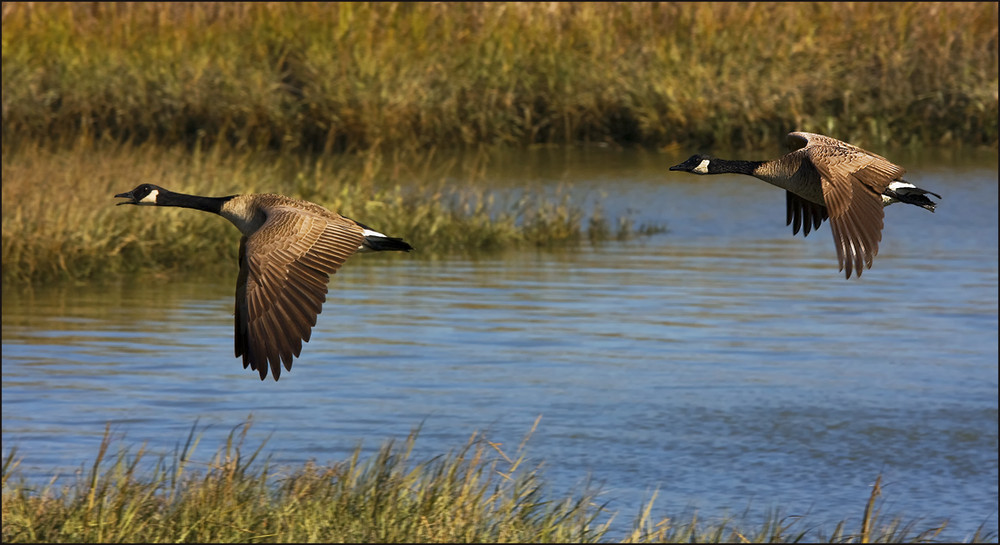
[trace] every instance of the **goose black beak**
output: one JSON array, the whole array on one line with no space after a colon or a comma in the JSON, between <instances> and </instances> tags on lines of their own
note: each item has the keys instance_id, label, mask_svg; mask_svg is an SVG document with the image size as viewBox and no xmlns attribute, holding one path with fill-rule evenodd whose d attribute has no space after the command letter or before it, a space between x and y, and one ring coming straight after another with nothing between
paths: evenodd
<instances>
[{"instance_id":1,"label":"goose black beak","mask_svg":"<svg viewBox=\"0 0 1000 545\"><path fill-rule=\"evenodd\" d=\"M125 198L130 200L124 201L116 203L118 205L137 204L133 195L133 192L126 192L124 193L117 194L113 197L118 198Z\"/></svg>"},{"instance_id":2,"label":"goose black beak","mask_svg":"<svg viewBox=\"0 0 1000 545\"><path fill-rule=\"evenodd\" d=\"M684 170L682 167L683 163L681 164L676 165L669 167L670 172L671 171L677 171Z\"/></svg>"}]
</instances>

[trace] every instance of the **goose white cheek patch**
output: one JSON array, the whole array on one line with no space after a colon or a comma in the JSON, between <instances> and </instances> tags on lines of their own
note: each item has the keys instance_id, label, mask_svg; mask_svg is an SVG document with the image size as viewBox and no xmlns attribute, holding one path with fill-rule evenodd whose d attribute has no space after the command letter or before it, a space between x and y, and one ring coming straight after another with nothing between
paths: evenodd
<instances>
[{"instance_id":1,"label":"goose white cheek patch","mask_svg":"<svg viewBox=\"0 0 1000 545\"><path fill-rule=\"evenodd\" d=\"M710 161L707 159L705 159L696 167L691 171L699 174L708 174L708 166Z\"/></svg>"},{"instance_id":2,"label":"goose white cheek patch","mask_svg":"<svg viewBox=\"0 0 1000 545\"><path fill-rule=\"evenodd\" d=\"M154 190L148 194L139 201L140 203L149 204L156 204L158 194L158 190Z\"/></svg>"}]
</instances>

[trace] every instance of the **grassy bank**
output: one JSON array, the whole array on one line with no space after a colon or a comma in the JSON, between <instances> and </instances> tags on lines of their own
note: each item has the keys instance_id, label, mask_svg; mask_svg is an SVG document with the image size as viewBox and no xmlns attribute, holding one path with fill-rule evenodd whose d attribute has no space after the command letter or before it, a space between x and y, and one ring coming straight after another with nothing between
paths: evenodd
<instances>
[{"instance_id":1,"label":"grassy bank","mask_svg":"<svg viewBox=\"0 0 1000 545\"><path fill-rule=\"evenodd\" d=\"M74 484L38 489L17 477L19 460L13 448L3 465L3 542L8 543L33 542L406 542L791 542L810 540L836 542L914 542L934 540L945 524L921 528L897 518L885 519L880 515L879 478L875 482L867 505L859 505L860 527L852 528L845 521L828 530L815 527L805 518L770 515L763 521L738 520L707 521L653 516L655 497L638 511L626 535L611 535L608 512L600 502L600 490L586 490L563 497L551 497L539 466L529 467L524 449L531 434L513 451L476 434L461 448L422 462L411 459L417 430L401 443L387 442L370 459L362 459L359 448L350 459L324 467L311 463L298 468L279 468L260 458L264 444L251 451L242 448L250 422L233 431L211 461L198 461L196 430L192 429L184 447L170 459L147 460L145 449L118 448L117 455L111 452L112 440L107 432L95 459L88 463ZM983 541L995 536L975 534L971 541Z\"/></svg>"},{"instance_id":2,"label":"grassy bank","mask_svg":"<svg viewBox=\"0 0 1000 545\"><path fill-rule=\"evenodd\" d=\"M66 140L81 134L114 141L202 144L224 142L240 150L331 151L602 141L651 145L769 146L790 129L811 130L869 143L997 145L997 3L341 3L94 3L5 3L3 10L3 139Z\"/></svg>"},{"instance_id":3,"label":"grassy bank","mask_svg":"<svg viewBox=\"0 0 1000 545\"><path fill-rule=\"evenodd\" d=\"M463 161L435 157L433 153L384 153L375 150L317 158L293 154L221 151L193 153L180 146L98 144L86 142L72 148L51 150L36 144L6 145L2 160L2 246L4 282L37 282L51 280L84 280L95 277L142 272L177 272L223 266L232 268L237 261L239 233L229 222L210 214L176 208L148 209L115 206L113 196L146 181L179 192L219 196L251 192L275 192L314 201L390 235L403 237L417 249L411 258L425 258L458 252L464 255L517 247L556 247L629 238L662 229L658 226L633 225L628 218L606 218L596 210L585 211L572 203L568 194L543 196L530 191L498 194L478 185L486 157L469 156Z\"/></svg>"}]
</instances>

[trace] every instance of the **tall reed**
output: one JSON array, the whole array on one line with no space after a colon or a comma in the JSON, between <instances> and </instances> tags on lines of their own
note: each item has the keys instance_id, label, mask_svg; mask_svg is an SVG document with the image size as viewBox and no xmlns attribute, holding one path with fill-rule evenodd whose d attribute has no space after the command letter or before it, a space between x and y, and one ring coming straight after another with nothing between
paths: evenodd
<instances>
[{"instance_id":1,"label":"tall reed","mask_svg":"<svg viewBox=\"0 0 1000 545\"><path fill-rule=\"evenodd\" d=\"M56 485L55 478L40 489L19 476L20 453L13 447L3 463L3 542L429 542L796 542L806 540L841 542L922 542L936 538L944 524L916 532L916 522L904 523L898 518L883 520L879 513L880 478L876 480L858 532L851 533L843 521L828 534L798 517L783 517L775 510L758 523L744 518L710 521L652 516L655 495L644 505L625 536L612 536L611 514L600 500L600 491L588 487L567 496L552 496L538 464L530 466L526 446L539 420L513 452L482 434L473 434L465 446L422 462L412 459L419 428L402 442L388 441L373 455L363 460L360 445L349 459L326 466L309 463L294 468L278 467L262 455L264 444L250 450L244 447L251 420L234 429L212 459L201 462L195 454L200 441L195 424L183 445L170 460L163 456L151 461L144 445L135 451L123 446L114 454L109 429L96 455L71 484ZM996 537L979 530L970 541L987 541Z\"/></svg>"},{"instance_id":2,"label":"tall reed","mask_svg":"<svg viewBox=\"0 0 1000 545\"><path fill-rule=\"evenodd\" d=\"M330 151L406 147L428 148L589 140L654 145L760 146L793 129L830 133L842 139L868 142L997 144L997 3L955 3L188 3L5 3L3 9L3 139L68 139L80 133L121 141L199 144L223 141L239 149Z\"/></svg>"}]
</instances>

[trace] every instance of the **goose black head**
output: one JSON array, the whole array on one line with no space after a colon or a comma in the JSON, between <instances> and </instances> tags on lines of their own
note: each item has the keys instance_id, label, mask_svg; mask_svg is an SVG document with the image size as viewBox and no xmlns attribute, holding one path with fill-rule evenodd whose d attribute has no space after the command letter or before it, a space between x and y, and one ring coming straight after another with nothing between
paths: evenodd
<instances>
[{"instance_id":1,"label":"goose black head","mask_svg":"<svg viewBox=\"0 0 1000 545\"><path fill-rule=\"evenodd\" d=\"M157 200L158 196L167 190L151 184L141 184L131 191L115 195L115 198L125 198L129 200L116 203L119 205L124 205L128 204L137 205L158 205Z\"/></svg>"},{"instance_id":2,"label":"goose black head","mask_svg":"<svg viewBox=\"0 0 1000 545\"><path fill-rule=\"evenodd\" d=\"M669 170L674 171L683 171L695 174L709 174L709 165L714 158L710 156L701 154L696 154L680 164L670 167Z\"/></svg>"}]
</instances>

